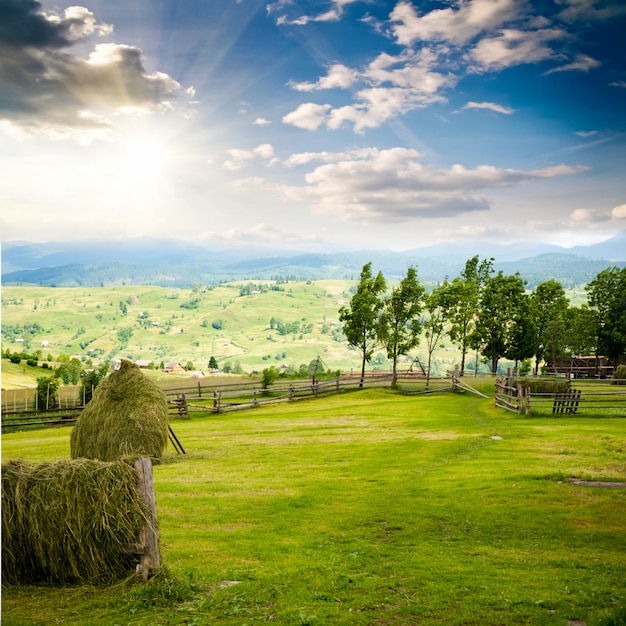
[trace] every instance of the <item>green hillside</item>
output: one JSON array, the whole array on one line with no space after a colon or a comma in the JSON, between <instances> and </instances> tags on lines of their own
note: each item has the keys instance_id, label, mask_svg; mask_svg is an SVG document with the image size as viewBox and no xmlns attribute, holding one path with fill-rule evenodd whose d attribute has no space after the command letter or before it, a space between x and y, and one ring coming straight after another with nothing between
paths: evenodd
<instances>
[{"instance_id":1,"label":"green hillside","mask_svg":"<svg viewBox=\"0 0 626 626\"><path fill-rule=\"evenodd\" d=\"M88 288L63 288L4 286L2 296L3 349L32 352L41 350L43 359L65 354L97 363L108 359L127 358L135 361L142 359L158 364L174 361L186 364L191 361L196 369L206 371L211 356L215 357L220 367L239 363L245 372L258 371L271 365L297 367L320 356L328 368L348 370L359 367L359 354L345 344L337 321L340 304L349 299L350 281L283 282L233 283L210 288L170 289L152 286L131 286Z\"/></svg>"}]
</instances>

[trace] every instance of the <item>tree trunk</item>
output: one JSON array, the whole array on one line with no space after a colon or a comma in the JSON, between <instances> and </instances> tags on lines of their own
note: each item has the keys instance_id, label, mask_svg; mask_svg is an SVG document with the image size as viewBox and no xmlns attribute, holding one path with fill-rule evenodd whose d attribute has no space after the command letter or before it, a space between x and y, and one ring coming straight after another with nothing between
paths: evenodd
<instances>
[{"instance_id":1,"label":"tree trunk","mask_svg":"<svg viewBox=\"0 0 626 626\"><path fill-rule=\"evenodd\" d=\"M359 388L362 389L364 385L365 370L366 362L365 354L363 354L362 362L361 373Z\"/></svg>"}]
</instances>

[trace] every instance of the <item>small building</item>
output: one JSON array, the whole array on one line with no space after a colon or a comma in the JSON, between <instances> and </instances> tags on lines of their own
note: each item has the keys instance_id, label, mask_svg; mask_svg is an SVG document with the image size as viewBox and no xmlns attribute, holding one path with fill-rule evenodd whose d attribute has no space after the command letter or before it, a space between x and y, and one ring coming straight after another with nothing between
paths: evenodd
<instances>
[{"instance_id":1,"label":"small building","mask_svg":"<svg viewBox=\"0 0 626 626\"><path fill-rule=\"evenodd\" d=\"M152 361L145 359L140 359L135 362L137 366L138 366L143 369L147 369Z\"/></svg>"},{"instance_id":2,"label":"small building","mask_svg":"<svg viewBox=\"0 0 626 626\"><path fill-rule=\"evenodd\" d=\"M187 373L187 369L179 362L169 362L164 367L163 371L169 373L178 373L182 374Z\"/></svg>"}]
</instances>

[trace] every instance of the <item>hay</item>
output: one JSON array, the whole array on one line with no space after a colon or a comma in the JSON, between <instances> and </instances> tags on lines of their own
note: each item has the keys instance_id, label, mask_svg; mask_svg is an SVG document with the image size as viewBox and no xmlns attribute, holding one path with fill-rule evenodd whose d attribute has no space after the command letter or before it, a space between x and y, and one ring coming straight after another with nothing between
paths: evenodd
<instances>
[{"instance_id":1,"label":"hay","mask_svg":"<svg viewBox=\"0 0 626 626\"><path fill-rule=\"evenodd\" d=\"M138 366L124 359L119 370L114 372L97 387L93 397L80 416L71 434L71 458L81 457L109 461L130 457L150 457L160 459L168 441L168 409L166 397L158 386L143 375Z\"/></svg>"},{"instance_id":2,"label":"hay","mask_svg":"<svg viewBox=\"0 0 626 626\"><path fill-rule=\"evenodd\" d=\"M83 459L72 461L66 460L36 465L17 460L2 465L2 567L3 584L24 584L45 582L58 584L79 583L108 583L127 577L133 570L137 560L126 552L125 546L139 541L140 530L147 522L148 514L137 490L137 473L134 467L123 461L108 463Z\"/></svg>"}]
</instances>

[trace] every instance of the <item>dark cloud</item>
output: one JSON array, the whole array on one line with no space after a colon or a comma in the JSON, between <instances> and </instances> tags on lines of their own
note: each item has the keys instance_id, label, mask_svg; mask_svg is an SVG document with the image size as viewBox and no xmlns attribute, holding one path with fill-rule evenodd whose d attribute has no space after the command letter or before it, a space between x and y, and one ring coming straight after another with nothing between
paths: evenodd
<instances>
[{"instance_id":1,"label":"dark cloud","mask_svg":"<svg viewBox=\"0 0 626 626\"><path fill-rule=\"evenodd\" d=\"M11 47L60 48L70 45L70 40L68 36L68 25L60 21L54 21L45 16L40 3L34 0L0 0L0 44Z\"/></svg>"},{"instance_id":2,"label":"dark cloud","mask_svg":"<svg viewBox=\"0 0 626 626\"><path fill-rule=\"evenodd\" d=\"M142 51L132 46L110 43L97 44L86 59L73 53L72 47L94 35L106 35L112 32L112 26L97 23L94 14L84 7L72 6L65 9L63 16L47 13L37 0L0 0L0 121L19 132L30 134L52 134L56 137L75 135L77 130L86 133L90 127L99 134L108 127L107 116L121 110L149 110L162 105L170 106L180 90L180 85L168 75L157 72L150 74L145 69Z\"/></svg>"}]
</instances>

